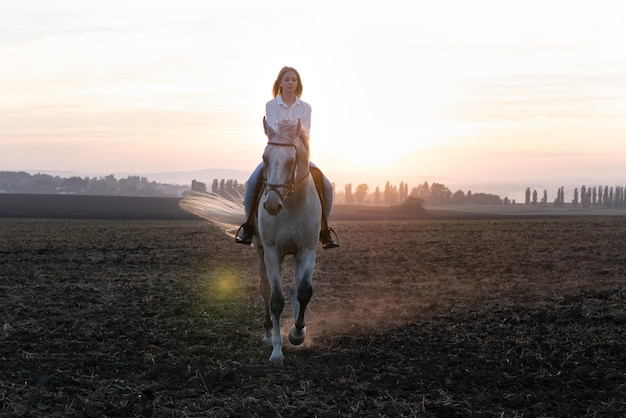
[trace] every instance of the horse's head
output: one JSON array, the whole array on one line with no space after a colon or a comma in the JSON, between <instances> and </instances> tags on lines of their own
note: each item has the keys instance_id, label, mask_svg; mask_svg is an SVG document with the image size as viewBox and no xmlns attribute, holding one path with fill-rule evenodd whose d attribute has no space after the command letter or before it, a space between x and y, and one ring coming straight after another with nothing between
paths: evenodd
<instances>
[{"instance_id":1,"label":"horse's head","mask_svg":"<svg viewBox=\"0 0 626 418\"><path fill-rule=\"evenodd\" d=\"M263 206L270 215L277 215L282 208L283 199L293 193L302 183L308 174L309 159L308 134L303 130L299 118L296 122L289 120L279 121L276 129L270 126L264 117L263 121L265 133L269 139L263 155L264 166L263 171L265 190Z\"/></svg>"}]
</instances>

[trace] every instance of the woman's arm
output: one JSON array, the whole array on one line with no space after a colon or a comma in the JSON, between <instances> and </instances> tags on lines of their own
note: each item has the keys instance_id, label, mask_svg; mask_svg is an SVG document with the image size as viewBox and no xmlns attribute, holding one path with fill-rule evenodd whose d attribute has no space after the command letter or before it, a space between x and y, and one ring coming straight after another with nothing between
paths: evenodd
<instances>
[{"instance_id":1,"label":"woman's arm","mask_svg":"<svg viewBox=\"0 0 626 418\"><path fill-rule=\"evenodd\" d=\"M266 104L265 114L266 120L267 122L270 127L274 128L276 127L277 117L276 106L274 102L275 102L273 99L272 101L268 101Z\"/></svg>"},{"instance_id":2,"label":"woman's arm","mask_svg":"<svg viewBox=\"0 0 626 418\"><path fill-rule=\"evenodd\" d=\"M303 126L307 128L307 131L310 131L311 125L311 115L312 111L311 107L308 103L304 102L301 103L305 106L305 110L301 118Z\"/></svg>"}]
</instances>

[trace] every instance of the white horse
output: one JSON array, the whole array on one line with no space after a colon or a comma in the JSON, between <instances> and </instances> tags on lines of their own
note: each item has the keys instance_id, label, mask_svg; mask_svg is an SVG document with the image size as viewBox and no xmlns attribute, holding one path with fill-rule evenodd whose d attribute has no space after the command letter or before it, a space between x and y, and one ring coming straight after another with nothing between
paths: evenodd
<instances>
[{"instance_id":1,"label":"white horse","mask_svg":"<svg viewBox=\"0 0 626 418\"><path fill-rule=\"evenodd\" d=\"M284 305L282 286L282 263L287 254L293 255L295 263L295 274L291 298L294 321L294 325L289 334L289 341L295 345L301 344L305 337L305 309L312 296L312 276L314 269L321 221L322 207L309 167L309 136L302 129L300 120L295 123L287 121L279 122L276 130L269 126L264 118L264 126L268 141L263 157L264 163L263 175L264 183L263 194L258 204L255 242L261 278L261 289L265 302L265 341L271 341L273 348L269 361L282 364L283 359L280 326L280 318Z\"/></svg>"},{"instance_id":2,"label":"white horse","mask_svg":"<svg viewBox=\"0 0 626 418\"><path fill-rule=\"evenodd\" d=\"M264 118L263 123L268 142L263 155L263 190L257 203L253 241L257 255L261 280L261 291L265 304L265 335L263 340L273 346L269 361L276 364L282 364L283 360L280 319L284 306L282 282L282 266L286 255L293 255L295 263L295 274L291 296L294 324L289 333L289 341L294 345L300 345L305 339L305 310L312 296L312 275L314 270L322 213L321 202L309 169L309 138L300 121L280 121L274 130ZM182 208L208 219L225 230L240 223L243 215L240 206L214 196L207 199L190 196L181 202Z\"/></svg>"}]
</instances>

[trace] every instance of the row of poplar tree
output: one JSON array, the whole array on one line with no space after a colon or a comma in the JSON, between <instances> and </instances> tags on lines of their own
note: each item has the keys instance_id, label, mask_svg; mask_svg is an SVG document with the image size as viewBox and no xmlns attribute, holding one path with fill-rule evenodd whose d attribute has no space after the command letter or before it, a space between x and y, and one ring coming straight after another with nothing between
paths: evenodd
<instances>
[{"instance_id":1,"label":"row of poplar tree","mask_svg":"<svg viewBox=\"0 0 626 418\"><path fill-rule=\"evenodd\" d=\"M623 186L606 186L588 187L584 185L580 189L574 188L574 195L571 201L572 207L593 208L626 208L625 189ZM543 196L538 203L538 194L537 190L533 190L531 194L531 188L527 188L525 192L525 204L528 205L548 204L548 195L547 190L543 190ZM556 206L565 206L565 194L564 187L560 187L557 191L557 196L552 203Z\"/></svg>"},{"instance_id":2,"label":"row of poplar tree","mask_svg":"<svg viewBox=\"0 0 626 418\"><path fill-rule=\"evenodd\" d=\"M383 190L376 186L374 193L369 193L369 186L364 183L357 185L354 189L351 183L345 185L343 198L346 204L381 204L390 205L399 204L407 200L409 196L420 199L429 204L506 204L516 203L494 194L465 192L459 190L453 193L448 187L443 184L435 182L431 184L425 182L409 190L408 183L402 182L397 186L387 181ZM626 208L626 188L622 186L600 186L588 187L584 185L579 189L575 188L571 203L572 207L593 208ZM238 200L242 198L245 190L245 184L236 180L214 179L211 186L211 192L233 200ZM537 189L533 190L529 186L525 191L525 205L548 205L548 191L544 189L540 199ZM554 206L565 206L565 191L564 187L559 187L556 197L552 202ZM208 189L205 183L193 180L191 189L198 192L209 193Z\"/></svg>"},{"instance_id":3,"label":"row of poplar tree","mask_svg":"<svg viewBox=\"0 0 626 418\"><path fill-rule=\"evenodd\" d=\"M359 184L354 192L352 190L352 184L345 185L345 201L347 204L356 203L360 204L365 203L395 205L406 201L409 196L415 198L419 199L428 204L464 204L468 203L475 204L507 204L514 203L507 198L501 199L498 195L482 193L473 193L469 191L466 193L459 189L453 193L448 187L441 183L434 182L430 185L427 181L413 188L409 191L409 187L407 183L401 182L399 186L392 185L388 180L382 192L378 186L370 197L368 196L369 186L366 184Z\"/></svg>"},{"instance_id":4,"label":"row of poplar tree","mask_svg":"<svg viewBox=\"0 0 626 418\"><path fill-rule=\"evenodd\" d=\"M409 195L408 184L401 182L399 186L392 185L387 180L384 190L381 191L379 187L376 187L371 198L371 203L376 204L398 204L405 201ZM369 188L368 184L359 184L353 193L352 188L352 183L345 184L345 203L350 204L354 203L363 204L368 194Z\"/></svg>"}]
</instances>

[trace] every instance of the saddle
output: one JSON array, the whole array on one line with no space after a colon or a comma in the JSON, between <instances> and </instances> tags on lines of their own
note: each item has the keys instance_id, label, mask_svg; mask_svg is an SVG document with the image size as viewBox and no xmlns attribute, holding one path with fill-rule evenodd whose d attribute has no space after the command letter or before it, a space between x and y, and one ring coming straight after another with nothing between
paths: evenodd
<instances>
[{"instance_id":1,"label":"saddle","mask_svg":"<svg viewBox=\"0 0 626 418\"><path fill-rule=\"evenodd\" d=\"M324 202L325 196L323 175L320 169L316 167L310 167L310 172L313 178L315 186L319 197L323 208L324 206Z\"/></svg>"}]
</instances>

